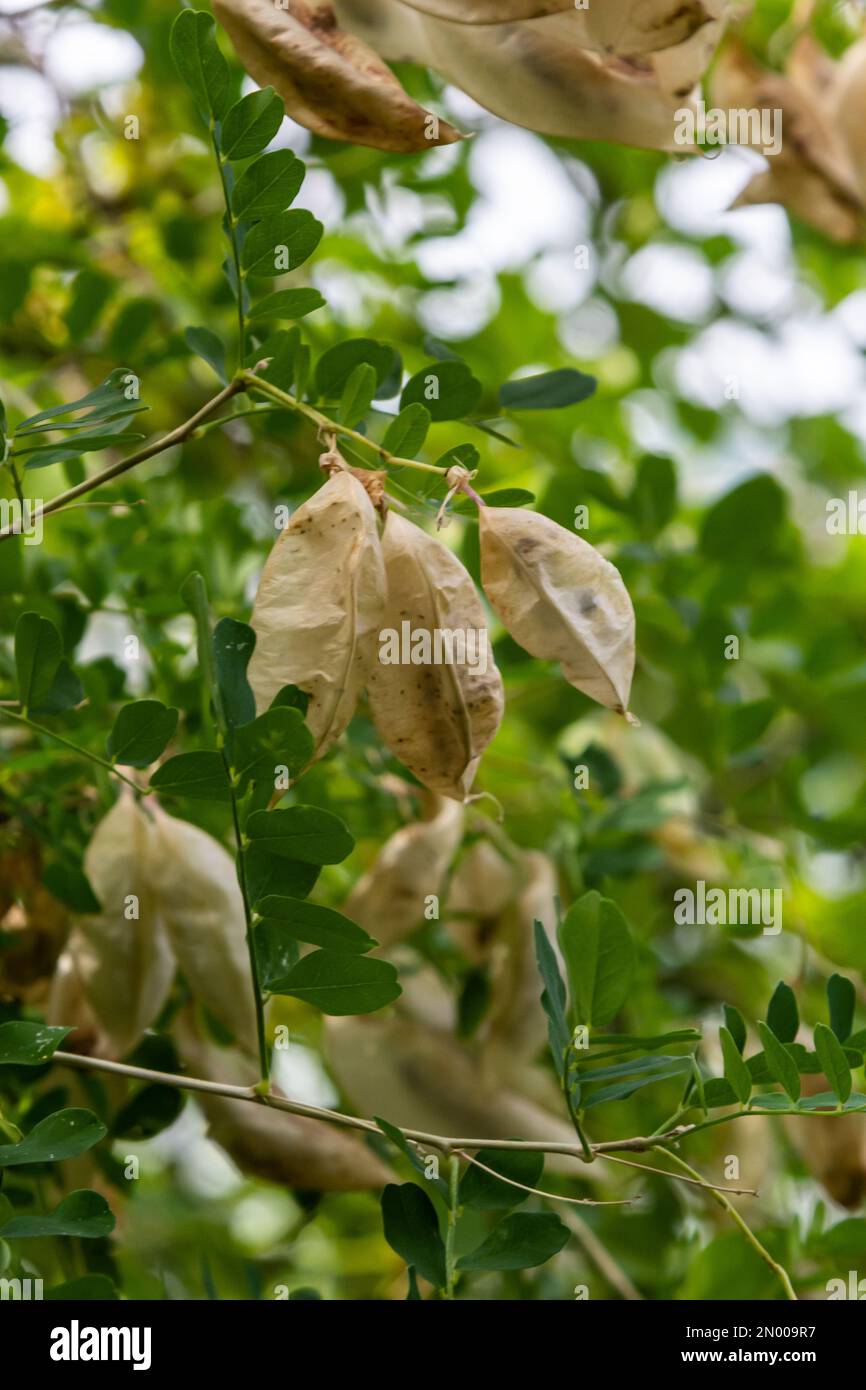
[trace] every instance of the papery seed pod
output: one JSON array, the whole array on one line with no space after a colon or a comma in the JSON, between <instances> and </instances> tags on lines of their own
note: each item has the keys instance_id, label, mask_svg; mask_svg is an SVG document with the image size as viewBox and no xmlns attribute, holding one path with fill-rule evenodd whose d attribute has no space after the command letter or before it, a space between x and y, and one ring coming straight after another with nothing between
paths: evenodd
<instances>
[{"instance_id":1,"label":"papery seed pod","mask_svg":"<svg viewBox=\"0 0 866 1390\"><path fill-rule=\"evenodd\" d=\"M83 954L87 956L90 947L80 932L73 931L64 950L57 961L46 1009L46 1023L51 1026L68 1026L75 1030L63 1041L64 1050L111 1059L109 1041L103 1036L98 1021L85 996L79 963Z\"/></svg>"},{"instance_id":2,"label":"papery seed pod","mask_svg":"<svg viewBox=\"0 0 866 1390\"><path fill-rule=\"evenodd\" d=\"M469 845L455 869L449 885L447 903L447 925L449 933L469 962L477 966L487 961L496 937L499 919L517 894L522 879L518 851L509 860L486 838L480 838Z\"/></svg>"},{"instance_id":3,"label":"papery seed pod","mask_svg":"<svg viewBox=\"0 0 866 1390\"><path fill-rule=\"evenodd\" d=\"M387 590L378 657L369 674L368 692L372 716L382 740L428 789L462 801L469 794L482 753L501 723L504 702L501 678L494 662L483 609L471 578L457 557L437 539L390 511L381 537Z\"/></svg>"},{"instance_id":4,"label":"papery seed pod","mask_svg":"<svg viewBox=\"0 0 866 1390\"><path fill-rule=\"evenodd\" d=\"M585 139L606 139L647 148L673 149L676 118L709 55L699 36L709 37L710 52L721 31L713 17L718 4L659 5L672 24L664 37L692 36L645 57L655 40L633 23L620 37L637 52L634 62L620 56L620 50L610 57L610 35L594 36L587 11L570 6L526 6L531 17L522 17L519 5L504 6L504 22L465 23L458 0L411 0L335 0L335 12L341 24L390 61L415 61L431 67L492 112L512 122L546 134ZM654 65L665 54L676 55L663 79ZM612 8L608 0L591 6L592 14ZM614 29L626 6L615 7ZM677 20L676 11L687 18L683 24ZM518 9L516 20L508 11ZM637 13L637 4L627 7Z\"/></svg>"},{"instance_id":5,"label":"papery seed pod","mask_svg":"<svg viewBox=\"0 0 866 1390\"><path fill-rule=\"evenodd\" d=\"M241 1047L256 1055L257 1033L249 959L245 936L245 911L234 859L218 841L196 826L173 817L154 806L156 820L151 860L163 920L176 960L192 992L233 1035Z\"/></svg>"},{"instance_id":6,"label":"papery seed pod","mask_svg":"<svg viewBox=\"0 0 866 1390\"><path fill-rule=\"evenodd\" d=\"M533 1060L544 1046L547 1035L547 1021L541 1002L541 987L536 958L534 927L536 920L542 924L557 956L555 902L558 891L556 872L550 860L540 851L528 851L521 856L522 882L516 899L501 915L491 955L491 1003L485 1022L485 1059L500 1076L512 1076L525 1064Z\"/></svg>"},{"instance_id":7,"label":"papery seed pod","mask_svg":"<svg viewBox=\"0 0 866 1390\"><path fill-rule=\"evenodd\" d=\"M528 652L539 659L560 661L564 678L589 697L622 714L627 711L635 658L635 618L631 600L617 569L586 542L542 514L524 510L482 506L479 510L482 585L493 607L512 636Z\"/></svg>"},{"instance_id":8,"label":"papery seed pod","mask_svg":"<svg viewBox=\"0 0 866 1390\"><path fill-rule=\"evenodd\" d=\"M57 960L69 930L71 913L43 884L41 878L43 868L42 853L38 842L16 831L13 827L0 844L0 930L3 934L3 948L0 952L0 995L33 1004L41 1002L47 993Z\"/></svg>"},{"instance_id":9,"label":"papery seed pod","mask_svg":"<svg viewBox=\"0 0 866 1390\"><path fill-rule=\"evenodd\" d=\"M86 998L120 1056L130 1050L156 1018L168 996L176 969L157 898L159 867L153 858L154 820L127 789L97 827L84 855L84 869L103 910L80 918L81 941L76 959Z\"/></svg>"},{"instance_id":10,"label":"papery seed pod","mask_svg":"<svg viewBox=\"0 0 866 1390\"><path fill-rule=\"evenodd\" d=\"M319 135L399 152L414 152L461 139L460 133L447 123L431 116L410 98L385 63L362 40L339 28L329 0L291 0L291 5L276 6L269 0L215 0L213 11L230 36L241 61L260 86L272 85L284 100L288 115Z\"/></svg>"},{"instance_id":11,"label":"papery seed pod","mask_svg":"<svg viewBox=\"0 0 866 1390\"><path fill-rule=\"evenodd\" d=\"M834 71L832 81L825 90L826 109L831 122L844 143L862 203L866 204L866 39L861 39L848 49Z\"/></svg>"},{"instance_id":12,"label":"papery seed pod","mask_svg":"<svg viewBox=\"0 0 866 1390\"><path fill-rule=\"evenodd\" d=\"M575 1132L563 1119L485 1074L480 1061L454 1039L409 1019L392 1016L383 1019L356 1017L326 1020L326 1054L338 1082L360 1114L367 1116L379 1115L397 1125L445 1135L500 1138L513 1137L575 1143ZM572 1159L567 1171L575 1171Z\"/></svg>"},{"instance_id":13,"label":"papery seed pod","mask_svg":"<svg viewBox=\"0 0 866 1390\"><path fill-rule=\"evenodd\" d=\"M364 1142L347 1130L312 1119L208 1093L197 1093L196 1098L208 1120L211 1137L220 1145L246 1174L282 1185L314 1191L351 1191L381 1188L394 1175ZM172 1029L185 1064L194 1075L237 1085L252 1085L258 1079L255 1067L236 1049L218 1048L202 1040L186 1015Z\"/></svg>"},{"instance_id":14,"label":"papery seed pod","mask_svg":"<svg viewBox=\"0 0 866 1390\"><path fill-rule=\"evenodd\" d=\"M347 916L375 937L383 948L393 945L423 923L427 898L441 895L448 869L462 835L464 815L461 805L449 799L428 795L425 800L426 818L403 827L390 837L367 872L362 876L343 908Z\"/></svg>"},{"instance_id":15,"label":"papery seed pod","mask_svg":"<svg viewBox=\"0 0 866 1390\"><path fill-rule=\"evenodd\" d=\"M385 596L385 582L376 514L364 487L349 472L336 472L293 516L273 548L263 570L251 620L258 640L247 673L261 713L283 686L293 683L311 696L306 719L316 741L316 757L323 756L347 727L375 655Z\"/></svg>"}]
</instances>

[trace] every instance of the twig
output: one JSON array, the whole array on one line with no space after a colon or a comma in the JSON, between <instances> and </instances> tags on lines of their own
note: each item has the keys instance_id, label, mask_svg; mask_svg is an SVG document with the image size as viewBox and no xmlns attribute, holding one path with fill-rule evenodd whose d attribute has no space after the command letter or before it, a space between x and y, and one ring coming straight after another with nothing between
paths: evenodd
<instances>
[{"instance_id":1,"label":"twig","mask_svg":"<svg viewBox=\"0 0 866 1390\"><path fill-rule=\"evenodd\" d=\"M693 1178L671 1173L663 1169L630 1160L608 1153L603 1153L598 1155L603 1159L643 1171L653 1173L680 1181L738 1195L748 1195L757 1197L759 1195L756 1190L725 1187L713 1184L703 1177Z\"/></svg>"},{"instance_id":2,"label":"twig","mask_svg":"<svg viewBox=\"0 0 866 1390\"><path fill-rule=\"evenodd\" d=\"M194 432L198 425L228 400L245 390L244 382L237 377L186 421L159 439L86 479L42 506L29 517L31 521L63 509L71 502L121 475L135 466L184 441ZM19 533L11 527L0 531L0 542Z\"/></svg>"},{"instance_id":3,"label":"twig","mask_svg":"<svg viewBox=\"0 0 866 1390\"><path fill-rule=\"evenodd\" d=\"M529 1193L552 1200L574 1205L609 1206L620 1206L631 1205L634 1199L600 1201L588 1198L576 1198L535 1188L503 1175L461 1149L453 1149L454 1153L472 1165L476 1166L500 1181Z\"/></svg>"},{"instance_id":4,"label":"twig","mask_svg":"<svg viewBox=\"0 0 866 1390\"><path fill-rule=\"evenodd\" d=\"M723 1192L704 1182L700 1174L693 1169L679 1156L660 1146L658 1151L667 1155L670 1160L706 1188L713 1200L730 1215L748 1242L760 1257L773 1271L779 1280L789 1301L798 1301L787 1271L771 1255Z\"/></svg>"},{"instance_id":5,"label":"twig","mask_svg":"<svg viewBox=\"0 0 866 1390\"><path fill-rule=\"evenodd\" d=\"M84 758L100 766L128 785L139 795L146 795L145 791L110 762L98 755L72 742L61 735L36 723L23 714L15 712L5 707L5 701L0 706L0 716L12 719L38 733L50 738Z\"/></svg>"}]
</instances>

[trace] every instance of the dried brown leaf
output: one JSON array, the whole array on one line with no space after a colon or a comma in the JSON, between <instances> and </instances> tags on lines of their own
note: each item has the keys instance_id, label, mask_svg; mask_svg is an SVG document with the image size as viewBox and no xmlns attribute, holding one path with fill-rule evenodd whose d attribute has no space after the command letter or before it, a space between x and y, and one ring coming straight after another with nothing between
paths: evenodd
<instances>
[{"instance_id":1,"label":"dried brown leaf","mask_svg":"<svg viewBox=\"0 0 866 1390\"><path fill-rule=\"evenodd\" d=\"M375 512L366 490L346 471L335 473L293 516L275 544L263 569L251 621L258 640L247 673L261 713L283 686L292 683L311 695L306 719L316 741L316 758L326 753L348 725L374 659L385 599L385 579Z\"/></svg>"},{"instance_id":2,"label":"dried brown leaf","mask_svg":"<svg viewBox=\"0 0 866 1390\"><path fill-rule=\"evenodd\" d=\"M285 102L288 115L320 136L397 152L413 152L460 140L461 134L453 127L426 112L411 99L385 63L363 41L340 28L332 5L325 0L291 0L291 7L279 7L270 0L215 0L214 12L229 35L242 63L260 86L272 85Z\"/></svg>"},{"instance_id":3,"label":"dried brown leaf","mask_svg":"<svg viewBox=\"0 0 866 1390\"><path fill-rule=\"evenodd\" d=\"M539 659L560 661L565 678L589 697L622 714L627 710L635 659L633 606L618 571L588 543L543 515L521 509L482 507L479 511L482 583L489 600L509 632L526 651Z\"/></svg>"},{"instance_id":4,"label":"dried brown leaf","mask_svg":"<svg viewBox=\"0 0 866 1390\"><path fill-rule=\"evenodd\" d=\"M501 723L504 704L502 682L492 655L483 609L471 577L454 554L438 540L393 512L388 512L382 542L388 594L381 629L395 633L401 646L404 630L408 635L427 633L431 649L435 632L470 635L475 648L467 645L467 654L474 655L475 664L452 662L404 665L387 663L383 644L369 674L368 691L372 715L382 740L428 789L462 801L469 794L482 753Z\"/></svg>"}]
</instances>

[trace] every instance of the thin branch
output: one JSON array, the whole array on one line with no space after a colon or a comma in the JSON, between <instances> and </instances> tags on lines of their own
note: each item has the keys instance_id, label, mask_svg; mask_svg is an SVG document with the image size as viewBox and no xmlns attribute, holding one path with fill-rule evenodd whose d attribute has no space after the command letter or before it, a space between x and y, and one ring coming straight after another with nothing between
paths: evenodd
<instances>
[{"instance_id":1,"label":"thin branch","mask_svg":"<svg viewBox=\"0 0 866 1390\"><path fill-rule=\"evenodd\" d=\"M237 377L186 421L159 439L86 479L79 484L55 497L32 514L31 521L63 509L71 502L112 480L141 463L184 441L195 431L199 424L230 399L245 390L244 382ZM11 527L0 531L0 542L19 533Z\"/></svg>"},{"instance_id":2,"label":"thin branch","mask_svg":"<svg viewBox=\"0 0 866 1390\"><path fill-rule=\"evenodd\" d=\"M598 1200L587 1198L576 1198L535 1188L503 1175L461 1149L454 1149L454 1153L469 1163L481 1169L498 1180L532 1194L551 1200L573 1205L610 1206L620 1206L631 1205L635 1199L613 1200Z\"/></svg>"},{"instance_id":3,"label":"thin branch","mask_svg":"<svg viewBox=\"0 0 866 1390\"><path fill-rule=\"evenodd\" d=\"M577 1212L565 1212L562 1218L582 1246L586 1254L593 1262L610 1285L627 1301L643 1301L643 1296L584 1219Z\"/></svg>"},{"instance_id":4,"label":"thin branch","mask_svg":"<svg viewBox=\"0 0 866 1390\"><path fill-rule=\"evenodd\" d=\"M758 1197L759 1193L755 1190L716 1185L701 1177L693 1178L671 1173L666 1170L608 1153L603 1153L598 1155L603 1159L646 1172L650 1172L679 1181L713 1189L736 1195L746 1195Z\"/></svg>"},{"instance_id":5,"label":"thin branch","mask_svg":"<svg viewBox=\"0 0 866 1390\"><path fill-rule=\"evenodd\" d=\"M112 763L98 755L72 742L61 735L33 721L23 714L15 712L5 706L5 701L0 707L0 716L10 718L34 731L51 739L69 749L78 755L98 765L128 785L139 795L147 795L146 791L125 775Z\"/></svg>"},{"instance_id":6,"label":"thin branch","mask_svg":"<svg viewBox=\"0 0 866 1390\"><path fill-rule=\"evenodd\" d=\"M751 1229L733 1205L723 1193L703 1180L700 1174L693 1169L678 1155L672 1153L660 1145L657 1152L664 1153L674 1163L694 1179L698 1180L701 1186L706 1188L713 1200L730 1215L748 1242L764 1262L771 1268L783 1287L786 1298L790 1301L798 1301L789 1276L783 1266L777 1262Z\"/></svg>"}]
</instances>

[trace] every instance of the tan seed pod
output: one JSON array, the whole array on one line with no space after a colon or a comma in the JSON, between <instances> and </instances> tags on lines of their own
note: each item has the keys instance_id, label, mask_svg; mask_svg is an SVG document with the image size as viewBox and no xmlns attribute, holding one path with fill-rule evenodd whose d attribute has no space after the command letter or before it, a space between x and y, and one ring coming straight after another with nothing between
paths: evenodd
<instances>
[{"instance_id":1,"label":"tan seed pod","mask_svg":"<svg viewBox=\"0 0 866 1390\"><path fill-rule=\"evenodd\" d=\"M479 965L487 961L496 938L501 914L505 912L518 892L521 880L521 872L517 852L510 861L485 837L474 841L463 854L451 878L447 901L447 927L450 935L470 963Z\"/></svg>"},{"instance_id":2,"label":"tan seed pod","mask_svg":"<svg viewBox=\"0 0 866 1390\"><path fill-rule=\"evenodd\" d=\"M375 654L385 597L385 582L376 514L364 487L346 471L336 472L309 500L297 509L268 556L261 578L251 620L258 640L247 673L261 713L284 685L294 684L311 696L306 719L316 741L316 758L324 755L348 726Z\"/></svg>"},{"instance_id":3,"label":"tan seed pod","mask_svg":"<svg viewBox=\"0 0 866 1390\"><path fill-rule=\"evenodd\" d=\"M485 1023L485 1059L498 1075L511 1077L524 1065L537 1057L547 1038L547 1021L541 1002L542 987L536 961L534 922L541 922L557 955L555 901L558 890L555 868L545 854L530 850L521 856L522 883L516 899L502 914L491 957L492 971L491 1005Z\"/></svg>"},{"instance_id":4,"label":"tan seed pod","mask_svg":"<svg viewBox=\"0 0 866 1390\"><path fill-rule=\"evenodd\" d=\"M482 583L491 604L514 639L532 655L540 659L559 661L566 680L600 704L624 714L627 710L635 659L635 618L631 600L617 569L589 544L542 514L519 509L480 507L479 514Z\"/></svg>"},{"instance_id":5,"label":"tan seed pod","mask_svg":"<svg viewBox=\"0 0 866 1390\"><path fill-rule=\"evenodd\" d=\"M176 970L157 896L159 868L153 857L154 820L126 789L96 829L84 855L84 869L103 910L80 918L80 943L77 953L77 964L86 998L120 1056L130 1050L156 1018L168 996Z\"/></svg>"},{"instance_id":6,"label":"tan seed pod","mask_svg":"<svg viewBox=\"0 0 866 1390\"><path fill-rule=\"evenodd\" d=\"M257 1053L257 1034L249 960L245 937L245 912L234 859L220 843L198 827L155 808L156 821L151 863L166 931L178 963L194 996L202 1002L252 1056Z\"/></svg>"},{"instance_id":7,"label":"tan seed pod","mask_svg":"<svg viewBox=\"0 0 866 1390\"><path fill-rule=\"evenodd\" d=\"M229 35L244 66L261 86L272 85L284 100L288 115L320 136L398 152L413 152L460 140L461 134L446 122L432 116L412 100L376 52L337 24L333 6L325 0L291 0L291 6L277 6L269 0L215 0L214 12Z\"/></svg>"},{"instance_id":8,"label":"tan seed pod","mask_svg":"<svg viewBox=\"0 0 866 1390\"><path fill-rule=\"evenodd\" d=\"M806 1117L784 1117L784 1125L807 1167L833 1200L849 1210L858 1208L866 1196L866 1129L859 1115L825 1118L817 1114ZM823 1075L804 1075L801 1079L803 1095L814 1095L831 1090L827 1077ZM811 1040L805 1035L801 1040L810 1045Z\"/></svg>"},{"instance_id":9,"label":"tan seed pod","mask_svg":"<svg viewBox=\"0 0 866 1390\"><path fill-rule=\"evenodd\" d=\"M394 1177L389 1169L362 1140L346 1130L316 1120L214 1094L196 1093L196 1099L208 1120L210 1134L245 1174L282 1185L316 1191L351 1191L379 1188ZM173 1030L183 1060L195 1076L236 1085L252 1085L258 1080L257 1070L239 1050L215 1047L201 1038L188 1016L182 1016Z\"/></svg>"},{"instance_id":10,"label":"tan seed pod","mask_svg":"<svg viewBox=\"0 0 866 1390\"><path fill-rule=\"evenodd\" d=\"M383 948L393 945L421 925L424 919L425 901L430 895L441 895L449 866L462 836L464 816L462 806L450 799L429 795L426 799L426 818L400 828L389 838L369 870L361 878L342 909L347 916L375 937Z\"/></svg>"},{"instance_id":11,"label":"tan seed pod","mask_svg":"<svg viewBox=\"0 0 866 1390\"><path fill-rule=\"evenodd\" d=\"M371 713L382 740L428 789L461 801L468 795L482 754L501 722L504 704L501 678L494 662L482 606L471 578L457 557L438 540L393 512L388 513L382 539L387 595L378 659L371 668L368 683ZM411 656L410 646L428 644L424 665L388 662L385 634L391 635L396 657ZM438 654L435 645L444 635L447 643Z\"/></svg>"},{"instance_id":12,"label":"tan seed pod","mask_svg":"<svg viewBox=\"0 0 866 1390\"><path fill-rule=\"evenodd\" d=\"M65 1050L83 1054L110 1058L110 1043L102 1034L98 1021L85 996L79 965L82 951L86 954L89 949L81 933L73 931L64 950L58 959L51 985L46 1011L46 1023L51 1026L68 1026L74 1030L64 1041L63 1046Z\"/></svg>"},{"instance_id":13,"label":"tan seed pod","mask_svg":"<svg viewBox=\"0 0 866 1390\"><path fill-rule=\"evenodd\" d=\"M570 7L522 6L517 3L503 6L504 22L465 23L456 17L459 0L335 0L335 11L342 25L390 61L412 61L429 66L491 111L509 121L546 134L583 139L605 139L646 148L675 149L676 114L690 98L670 89L652 65L664 53L678 55L677 80L692 87L699 77L706 50L688 46L715 22L710 18L682 43L652 52L652 63L640 57L634 61L598 50L606 39L593 38L587 13ZM689 22L679 28L675 22L668 34L689 33ZM697 20L694 4L675 7ZM650 41L631 30L633 46ZM493 4L478 7L483 16L493 12ZM610 9L608 0L602 5L593 4L592 11ZM529 10L532 17L521 18L520 9ZM714 3L698 9L714 10ZM671 5L660 6L669 15Z\"/></svg>"}]
</instances>

